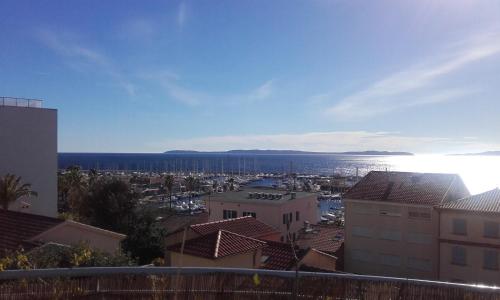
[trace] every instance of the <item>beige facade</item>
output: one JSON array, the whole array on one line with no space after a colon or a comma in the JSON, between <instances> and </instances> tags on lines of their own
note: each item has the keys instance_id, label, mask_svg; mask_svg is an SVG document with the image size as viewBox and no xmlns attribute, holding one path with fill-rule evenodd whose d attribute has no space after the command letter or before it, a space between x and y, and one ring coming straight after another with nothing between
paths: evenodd
<instances>
[{"instance_id":1,"label":"beige facade","mask_svg":"<svg viewBox=\"0 0 500 300\"><path fill-rule=\"evenodd\" d=\"M382 202L345 199L345 271L353 273L411 278L438 279L438 228L439 214L430 206L402 204Z\"/></svg>"},{"instance_id":2,"label":"beige facade","mask_svg":"<svg viewBox=\"0 0 500 300\"><path fill-rule=\"evenodd\" d=\"M222 201L216 198L211 200L209 221L224 220L224 211L232 211L236 212L235 217L239 217L244 216L244 213L254 213L257 220L262 222L271 226L281 233L280 241L286 241L289 234L292 238L298 237L299 231L303 228L305 220L313 224L317 223L319 219L317 196L314 194L310 194L305 197L299 197L276 203L273 203L273 200L261 201L233 201L228 197Z\"/></svg>"},{"instance_id":3,"label":"beige facade","mask_svg":"<svg viewBox=\"0 0 500 300\"><path fill-rule=\"evenodd\" d=\"M10 206L11 210L53 217L57 216L57 110L51 109L5 106L0 105L0 138L1 142L0 153L0 176L10 173L22 177L22 182L31 184L33 190L38 193L38 197L26 198L21 199ZM23 208L21 201L29 203L29 207Z\"/></svg>"},{"instance_id":4,"label":"beige facade","mask_svg":"<svg viewBox=\"0 0 500 300\"><path fill-rule=\"evenodd\" d=\"M467 211L442 209L440 212L440 275L440 280L448 281L500 285L499 257L500 253L500 236L499 232L500 220L500 214L494 213L483 213Z\"/></svg>"},{"instance_id":5,"label":"beige facade","mask_svg":"<svg viewBox=\"0 0 500 300\"><path fill-rule=\"evenodd\" d=\"M90 247L109 253L113 254L120 250L120 242L127 236L117 233L73 221L66 221L30 239L30 241L47 243L48 242L52 242L69 245L75 245L83 242L88 244Z\"/></svg>"},{"instance_id":6,"label":"beige facade","mask_svg":"<svg viewBox=\"0 0 500 300\"><path fill-rule=\"evenodd\" d=\"M261 260L262 253L262 249L256 249L248 252L217 258L208 258L197 256L192 255L184 254L182 258L180 253L176 252L169 252L170 258L170 266L177 267L181 266L186 267L219 267L242 268L259 268Z\"/></svg>"}]
</instances>

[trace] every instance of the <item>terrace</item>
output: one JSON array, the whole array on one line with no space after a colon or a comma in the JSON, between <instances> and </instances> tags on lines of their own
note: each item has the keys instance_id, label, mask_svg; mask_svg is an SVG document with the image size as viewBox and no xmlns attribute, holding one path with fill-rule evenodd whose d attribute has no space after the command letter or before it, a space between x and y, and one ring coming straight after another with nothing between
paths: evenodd
<instances>
[{"instance_id":1,"label":"terrace","mask_svg":"<svg viewBox=\"0 0 500 300\"><path fill-rule=\"evenodd\" d=\"M120 267L116 268L90 268L0 271L0 299L102 298L109 299L172 299L182 298L187 299L300 299L500 299L500 288L483 286L383 277L343 274L243 269L209 268L130 267Z\"/></svg>"},{"instance_id":2,"label":"terrace","mask_svg":"<svg viewBox=\"0 0 500 300\"><path fill-rule=\"evenodd\" d=\"M0 97L0 106L10 106L19 107L38 108L42 108L43 101L38 99L19 98L11 97Z\"/></svg>"}]
</instances>

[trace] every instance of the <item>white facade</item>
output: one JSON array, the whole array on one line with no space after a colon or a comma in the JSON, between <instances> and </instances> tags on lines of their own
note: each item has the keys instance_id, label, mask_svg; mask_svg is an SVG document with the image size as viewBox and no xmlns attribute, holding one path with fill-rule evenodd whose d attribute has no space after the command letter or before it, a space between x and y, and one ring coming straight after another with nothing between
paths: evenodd
<instances>
[{"instance_id":1,"label":"white facade","mask_svg":"<svg viewBox=\"0 0 500 300\"><path fill-rule=\"evenodd\" d=\"M22 177L22 183L30 183L33 190L38 193L38 197L23 198L10 206L12 210L55 217L57 213L57 110L27 107L4 106L0 104L0 176L10 173ZM30 204L28 208L22 208L21 202L26 202Z\"/></svg>"}]
</instances>

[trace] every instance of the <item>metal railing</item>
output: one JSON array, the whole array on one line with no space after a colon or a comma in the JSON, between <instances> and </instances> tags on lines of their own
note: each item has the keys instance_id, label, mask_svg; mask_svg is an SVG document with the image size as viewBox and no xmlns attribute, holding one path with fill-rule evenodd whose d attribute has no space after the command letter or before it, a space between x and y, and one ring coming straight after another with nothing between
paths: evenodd
<instances>
[{"instance_id":1,"label":"metal railing","mask_svg":"<svg viewBox=\"0 0 500 300\"><path fill-rule=\"evenodd\" d=\"M0 97L0 106L10 106L21 107L38 108L42 108L42 106L43 100L35 99L22 98L10 97Z\"/></svg>"},{"instance_id":2,"label":"metal railing","mask_svg":"<svg viewBox=\"0 0 500 300\"><path fill-rule=\"evenodd\" d=\"M0 299L50 299L55 298L64 299L74 297L112 299L174 299L178 298L195 299L291 299L426 299L500 299L500 288L493 287L409 279L334 273L299 272L297 277L295 271L282 271L246 269L211 268L140 267L118 267L114 268L89 268L22 270L0 272Z\"/></svg>"}]
</instances>

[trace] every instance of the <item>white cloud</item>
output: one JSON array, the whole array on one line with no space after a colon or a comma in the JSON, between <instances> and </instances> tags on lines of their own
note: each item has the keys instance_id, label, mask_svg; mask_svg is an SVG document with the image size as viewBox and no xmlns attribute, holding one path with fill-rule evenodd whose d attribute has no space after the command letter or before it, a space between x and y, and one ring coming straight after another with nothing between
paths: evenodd
<instances>
[{"instance_id":1,"label":"white cloud","mask_svg":"<svg viewBox=\"0 0 500 300\"><path fill-rule=\"evenodd\" d=\"M164 71L160 72L149 72L141 77L161 86L170 99L182 104L193 107L203 104L216 104L225 105L250 103L270 98L272 96L274 89L274 80L268 80L255 88L246 92L231 94L213 94L203 91L187 88L182 82L181 77L171 71Z\"/></svg>"},{"instance_id":2,"label":"white cloud","mask_svg":"<svg viewBox=\"0 0 500 300\"><path fill-rule=\"evenodd\" d=\"M136 19L131 19L127 21L120 27L118 35L122 38L127 40L131 39L135 41L145 42L150 43L153 39L154 35L156 32L155 26L151 20L143 18L134 18Z\"/></svg>"},{"instance_id":3,"label":"white cloud","mask_svg":"<svg viewBox=\"0 0 500 300\"><path fill-rule=\"evenodd\" d=\"M182 29L183 28L186 21L187 15L186 5L184 1L183 1L179 4L177 12L177 24L180 29Z\"/></svg>"},{"instance_id":4,"label":"white cloud","mask_svg":"<svg viewBox=\"0 0 500 300\"><path fill-rule=\"evenodd\" d=\"M439 80L458 71L467 66L500 53L500 36L491 34L471 42L461 44L461 49L453 51L451 50L444 55L430 58L420 64L389 76L373 84L365 89L344 98L326 110L327 114L346 119L351 118L366 118L389 112L397 109L401 109L413 106L433 104L455 100L479 91L475 88L438 86ZM309 100L313 103L318 102L333 101L330 92L312 96Z\"/></svg>"},{"instance_id":5,"label":"white cloud","mask_svg":"<svg viewBox=\"0 0 500 300\"><path fill-rule=\"evenodd\" d=\"M102 71L110 77L113 81L113 82L130 95L135 95L135 85L125 79L124 75L115 67L108 57L98 51L82 45L66 35L64 36L48 30L41 30L37 32L38 39L50 49L66 59L68 65L79 71L96 68Z\"/></svg>"},{"instance_id":6,"label":"white cloud","mask_svg":"<svg viewBox=\"0 0 500 300\"><path fill-rule=\"evenodd\" d=\"M397 133L383 132L351 131L334 131L330 132L315 132L295 134L249 135L230 135L170 140L149 146L157 151L163 151L171 149L184 149L206 151L219 151L235 149L272 149L277 150L281 149L326 152L358 151L371 150L402 151L410 151L420 153L459 152L464 151L480 151L484 149L495 149L495 145L482 143L472 137L456 139L443 137L409 136L401 135Z\"/></svg>"}]
</instances>

